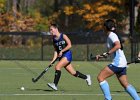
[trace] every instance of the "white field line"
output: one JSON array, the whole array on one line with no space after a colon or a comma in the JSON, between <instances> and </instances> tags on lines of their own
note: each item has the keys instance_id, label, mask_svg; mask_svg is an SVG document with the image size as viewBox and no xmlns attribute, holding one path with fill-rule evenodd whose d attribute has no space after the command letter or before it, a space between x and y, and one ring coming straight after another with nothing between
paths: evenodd
<instances>
[{"instance_id":1,"label":"white field line","mask_svg":"<svg viewBox=\"0 0 140 100\"><path fill-rule=\"evenodd\" d=\"M0 70L20 70L24 68L22 68L0 68ZM42 68L29 68L32 69L44 69Z\"/></svg>"},{"instance_id":2,"label":"white field line","mask_svg":"<svg viewBox=\"0 0 140 100\"><path fill-rule=\"evenodd\" d=\"M103 96L103 94L69 94L65 93L67 94L63 93L61 94L0 94L0 96ZM110 95L119 96L130 96L127 94L112 94Z\"/></svg>"}]
</instances>

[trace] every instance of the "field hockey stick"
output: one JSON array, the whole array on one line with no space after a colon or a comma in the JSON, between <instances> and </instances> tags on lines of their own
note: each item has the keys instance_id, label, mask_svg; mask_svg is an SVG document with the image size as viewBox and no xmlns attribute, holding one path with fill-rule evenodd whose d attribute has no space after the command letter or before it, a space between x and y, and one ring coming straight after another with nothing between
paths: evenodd
<instances>
[{"instance_id":1,"label":"field hockey stick","mask_svg":"<svg viewBox=\"0 0 140 100\"><path fill-rule=\"evenodd\" d=\"M96 56L93 56L92 52L90 55L90 60L96 60Z\"/></svg>"},{"instance_id":2,"label":"field hockey stick","mask_svg":"<svg viewBox=\"0 0 140 100\"><path fill-rule=\"evenodd\" d=\"M134 63L137 64L135 63L140 63L140 60L138 59L135 60L127 63L127 65Z\"/></svg>"},{"instance_id":3,"label":"field hockey stick","mask_svg":"<svg viewBox=\"0 0 140 100\"><path fill-rule=\"evenodd\" d=\"M138 57L137 59L127 63L127 65L134 63L140 63L140 61ZM110 54L104 53L99 55L101 59L102 58L108 58L106 57ZM90 58L90 60L96 60L96 56L93 56L91 53Z\"/></svg>"},{"instance_id":4,"label":"field hockey stick","mask_svg":"<svg viewBox=\"0 0 140 100\"><path fill-rule=\"evenodd\" d=\"M58 60L58 56L52 63L39 74L36 78L32 78L32 82L34 82L34 83L38 81L49 69L49 68L53 66L53 64Z\"/></svg>"}]
</instances>

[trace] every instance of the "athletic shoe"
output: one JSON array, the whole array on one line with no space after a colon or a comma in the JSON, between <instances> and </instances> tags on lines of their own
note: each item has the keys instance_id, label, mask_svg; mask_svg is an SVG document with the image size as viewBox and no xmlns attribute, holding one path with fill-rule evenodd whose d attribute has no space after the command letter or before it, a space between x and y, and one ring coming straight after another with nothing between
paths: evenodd
<instances>
[{"instance_id":1,"label":"athletic shoe","mask_svg":"<svg viewBox=\"0 0 140 100\"><path fill-rule=\"evenodd\" d=\"M87 77L87 79L85 79L89 87L91 84L92 84L90 75L86 75Z\"/></svg>"},{"instance_id":2,"label":"athletic shoe","mask_svg":"<svg viewBox=\"0 0 140 100\"><path fill-rule=\"evenodd\" d=\"M48 83L47 85L54 90L58 90L56 85L53 83Z\"/></svg>"}]
</instances>

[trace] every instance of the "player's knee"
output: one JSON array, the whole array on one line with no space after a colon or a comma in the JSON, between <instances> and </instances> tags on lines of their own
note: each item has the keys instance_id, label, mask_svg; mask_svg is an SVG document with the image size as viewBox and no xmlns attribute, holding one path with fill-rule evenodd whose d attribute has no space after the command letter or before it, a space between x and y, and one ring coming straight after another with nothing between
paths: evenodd
<instances>
[{"instance_id":1,"label":"player's knee","mask_svg":"<svg viewBox=\"0 0 140 100\"><path fill-rule=\"evenodd\" d=\"M121 83L122 87L126 88L130 85L129 84L128 82L123 82L125 83Z\"/></svg>"},{"instance_id":2,"label":"player's knee","mask_svg":"<svg viewBox=\"0 0 140 100\"><path fill-rule=\"evenodd\" d=\"M61 67L57 66L56 65L55 70L61 70Z\"/></svg>"},{"instance_id":3,"label":"player's knee","mask_svg":"<svg viewBox=\"0 0 140 100\"><path fill-rule=\"evenodd\" d=\"M99 75L97 77L98 82L100 82L104 81L103 77Z\"/></svg>"},{"instance_id":4,"label":"player's knee","mask_svg":"<svg viewBox=\"0 0 140 100\"><path fill-rule=\"evenodd\" d=\"M98 75L97 78L98 82L100 82L100 77Z\"/></svg>"}]
</instances>

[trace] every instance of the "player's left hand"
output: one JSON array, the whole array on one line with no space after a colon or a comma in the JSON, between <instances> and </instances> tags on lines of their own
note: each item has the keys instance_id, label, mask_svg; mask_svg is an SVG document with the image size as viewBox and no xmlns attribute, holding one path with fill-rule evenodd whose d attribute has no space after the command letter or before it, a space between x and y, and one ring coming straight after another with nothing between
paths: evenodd
<instances>
[{"instance_id":1,"label":"player's left hand","mask_svg":"<svg viewBox=\"0 0 140 100\"><path fill-rule=\"evenodd\" d=\"M108 52L103 53L101 56L104 56L102 57L106 58L111 54Z\"/></svg>"}]
</instances>

